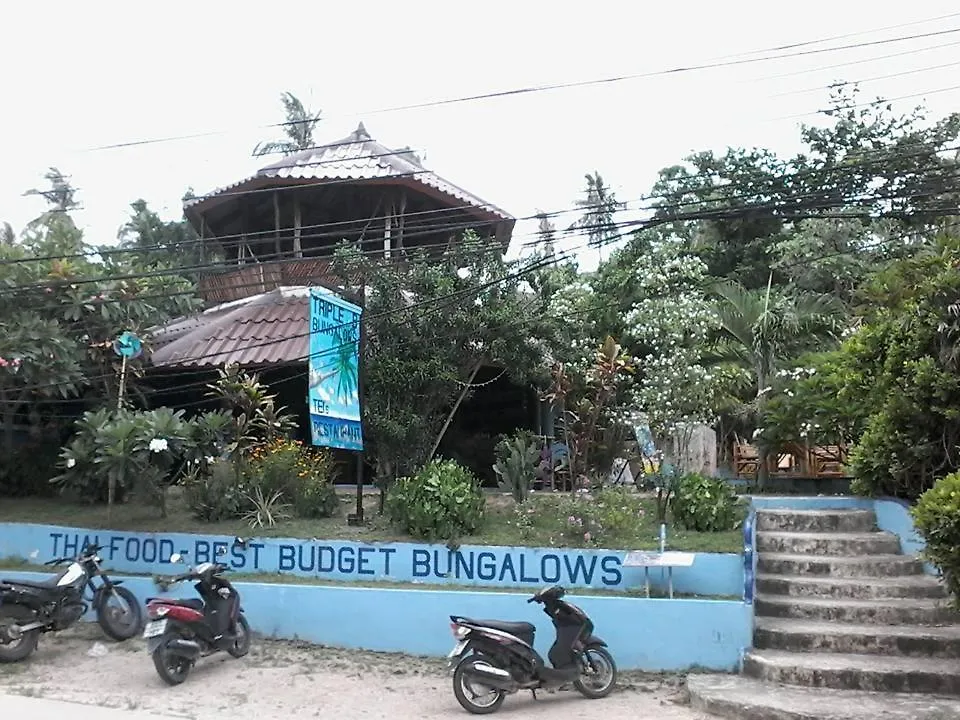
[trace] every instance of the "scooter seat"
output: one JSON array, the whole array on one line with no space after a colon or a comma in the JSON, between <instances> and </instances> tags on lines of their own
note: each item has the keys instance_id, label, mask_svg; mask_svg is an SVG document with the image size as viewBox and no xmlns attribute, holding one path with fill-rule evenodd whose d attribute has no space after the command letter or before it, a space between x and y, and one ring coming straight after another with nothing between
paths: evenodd
<instances>
[{"instance_id":1,"label":"scooter seat","mask_svg":"<svg viewBox=\"0 0 960 720\"><path fill-rule=\"evenodd\" d=\"M20 586L35 589L48 590L56 587L59 576L54 576L42 581L33 581L9 579L9 578L0 579L0 584L15 587Z\"/></svg>"},{"instance_id":2,"label":"scooter seat","mask_svg":"<svg viewBox=\"0 0 960 720\"><path fill-rule=\"evenodd\" d=\"M148 598L147 603L155 601L170 605L175 605L185 607L199 611L203 611L203 601L199 599L182 599L160 598Z\"/></svg>"},{"instance_id":3,"label":"scooter seat","mask_svg":"<svg viewBox=\"0 0 960 720\"><path fill-rule=\"evenodd\" d=\"M528 622L511 622L492 620L476 620L468 618L463 618L465 623L481 627L499 630L518 637L531 636L535 633L535 626Z\"/></svg>"}]
</instances>

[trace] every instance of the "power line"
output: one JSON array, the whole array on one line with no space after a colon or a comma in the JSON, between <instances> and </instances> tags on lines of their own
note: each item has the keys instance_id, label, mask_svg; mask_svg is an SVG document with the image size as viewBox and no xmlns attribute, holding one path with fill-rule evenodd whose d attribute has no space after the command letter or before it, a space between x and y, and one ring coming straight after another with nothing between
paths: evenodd
<instances>
[{"instance_id":1,"label":"power line","mask_svg":"<svg viewBox=\"0 0 960 720\"><path fill-rule=\"evenodd\" d=\"M846 105L843 109L868 107L887 104L901 100L910 99L960 90L960 85L953 86L904 95L892 98L880 99L868 102ZM825 114L831 111L822 109L817 111L784 116L780 116L768 119L769 121L807 117L812 115Z\"/></svg>"},{"instance_id":2,"label":"power line","mask_svg":"<svg viewBox=\"0 0 960 720\"><path fill-rule=\"evenodd\" d=\"M529 267L488 283L483 284L478 288L462 291L468 294L480 292L489 287L547 266L556 264L567 259L570 251L566 251L558 257L550 258L545 260L539 259ZM734 213L727 212L723 213L713 212L701 213L701 219L721 219L725 217L738 217L743 215L744 211L750 212L756 208L740 208ZM881 216L874 213L854 213L846 212L835 216L846 219L861 219L874 220ZM678 218L667 217L650 221L639 221L647 227L674 221ZM194 361L210 357L218 357L224 353L219 351L214 353L188 358L181 358L180 362ZM291 335L280 339L272 339L262 343L247 344L247 348L273 344L291 339ZM806 216L795 212L786 216L786 219L803 219L807 217L824 217L820 214ZM949 210L952 215L957 215L957 207L952 206L943 209L944 213ZM394 312L406 312L418 306L412 306L398 309ZM636 222L632 221L621 225L637 226ZM610 241L595 244L608 244ZM876 198L865 198L869 201ZM595 243L587 242L588 246ZM305 332L304 337L310 334ZM58 386L58 383L50 386ZM459 294L453 293L454 297Z\"/></svg>"},{"instance_id":3,"label":"power line","mask_svg":"<svg viewBox=\"0 0 960 720\"><path fill-rule=\"evenodd\" d=\"M75 254L38 256L0 260L0 266L54 260L128 254L140 254L150 251L169 251L169 244L158 244L153 246L121 248L96 248ZM918 142L907 144L922 146L922 150L912 153L892 152L887 148L864 151L857 156L863 159L839 166L836 170L844 173L891 160L925 156L931 153L960 148L938 148ZM222 235L217 237L197 238L176 242L179 249L190 245L216 242L226 247L228 240L269 240L275 237L275 228L266 230ZM603 202L598 204L580 205L519 217L519 221L538 219L542 217L551 218L572 212L583 212L603 207ZM370 219L328 222L301 226L301 232L321 229L354 226L369 223ZM445 214L458 214L459 210L474 207L466 204L452 207L408 213L405 217L435 216ZM415 227L411 231L422 230L421 234L475 226L477 222ZM789 180L834 170L828 167L816 167L783 174L782 179ZM628 204L660 198L670 198L671 194L658 194L652 193L633 200L624 201ZM684 179L711 178L716 174L712 171L687 174ZM311 233L303 237L314 239L329 236L333 237L340 236L339 232L324 233ZM292 228L283 228L284 238L287 240ZM723 189L731 185L716 185L715 189ZM880 156L875 160L867 159L874 155ZM212 265L200 269L216 269ZM223 262L223 268L227 267L229 263ZM652 209L640 207L636 210ZM246 194L238 191L237 195Z\"/></svg>"},{"instance_id":4,"label":"power line","mask_svg":"<svg viewBox=\"0 0 960 720\"><path fill-rule=\"evenodd\" d=\"M860 78L856 80L838 82L830 84L826 88L854 85L858 85L879 80L887 79L936 70L960 65L960 61L953 62L902 71L883 75L866 78ZM768 96L771 97L779 97L814 92L823 90L825 86L818 86L818 87L787 91Z\"/></svg>"},{"instance_id":5,"label":"power line","mask_svg":"<svg viewBox=\"0 0 960 720\"><path fill-rule=\"evenodd\" d=\"M960 32L960 27L905 36L869 41L825 48L801 50L777 55L736 59L675 67L666 69L585 80L529 86L370 110L360 114L371 115L428 108L557 90L618 83L631 80L663 76L791 58L887 44L951 34ZM109 144L87 148L86 152L99 151L201 138L224 134L223 130L211 131ZM296 120L261 126L261 129L281 128L313 122L312 120Z\"/></svg>"}]
</instances>

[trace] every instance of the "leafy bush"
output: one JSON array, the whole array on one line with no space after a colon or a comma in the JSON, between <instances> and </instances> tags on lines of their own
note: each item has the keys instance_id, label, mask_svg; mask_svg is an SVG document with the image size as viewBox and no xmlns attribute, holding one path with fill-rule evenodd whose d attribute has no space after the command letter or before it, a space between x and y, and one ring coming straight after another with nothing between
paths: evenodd
<instances>
[{"instance_id":1,"label":"leafy bush","mask_svg":"<svg viewBox=\"0 0 960 720\"><path fill-rule=\"evenodd\" d=\"M332 454L326 450L315 449L305 446L300 441L278 438L271 442L252 449L244 471L249 485L260 490L266 499L278 494L287 502L291 503L298 516L311 518L330 517L339 510L339 503L334 484L336 469Z\"/></svg>"},{"instance_id":2,"label":"leafy bush","mask_svg":"<svg viewBox=\"0 0 960 720\"><path fill-rule=\"evenodd\" d=\"M531 433L522 431L511 437L504 437L495 447L496 462L492 467L497 476L500 489L511 493L516 503L521 504L526 500L531 485L536 478L540 449L538 444Z\"/></svg>"},{"instance_id":3,"label":"leafy bush","mask_svg":"<svg viewBox=\"0 0 960 720\"><path fill-rule=\"evenodd\" d=\"M10 454L0 458L0 496L10 497L49 496L53 490L49 480L57 471L60 447L57 441L31 440L21 445L17 445Z\"/></svg>"},{"instance_id":4,"label":"leafy bush","mask_svg":"<svg viewBox=\"0 0 960 720\"><path fill-rule=\"evenodd\" d=\"M161 514L165 514L166 489L180 479L196 447L182 410L174 411L165 407L150 411L136 411L124 409L113 411L103 409L86 413L76 424L77 431L71 441L61 452L62 474L51 480L64 491L91 502L101 502L108 498L110 482L114 484L116 501L121 502L127 493L134 490L160 507Z\"/></svg>"},{"instance_id":5,"label":"leafy bush","mask_svg":"<svg viewBox=\"0 0 960 720\"><path fill-rule=\"evenodd\" d=\"M189 474L184 481L184 500L195 518L207 522L216 522L239 517L243 514L247 489L242 477L238 477L235 466L227 461L215 461L202 470L198 467Z\"/></svg>"},{"instance_id":6,"label":"leafy bush","mask_svg":"<svg viewBox=\"0 0 960 720\"><path fill-rule=\"evenodd\" d=\"M450 460L434 460L413 476L401 478L392 485L388 492L385 509L389 518L412 537L427 540L445 540L454 542L462 536L475 532L483 521L485 500L478 481L470 472Z\"/></svg>"},{"instance_id":7,"label":"leafy bush","mask_svg":"<svg viewBox=\"0 0 960 720\"><path fill-rule=\"evenodd\" d=\"M282 492L278 491L265 495L261 487L254 486L252 492L246 494L245 498L248 508L243 517L252 529L276 526L277 522L291 519L290 504L285 501Z\"/></svg>"},{"instance_id":8,"label":"leafy bush","mask_svg":"<svg viewBox=\"0 0 960 720\"><path fill-rule=\"evenodd\" d=\"M574 546L600 546L606 539L615 537L622 538L638 535L645 514L641 497L624 488L614 487L604 489L591 493L578 493L574 495L565 495L558 504L558 511L561 517L561 534L566 542Z\"/></svg>"},{"instance_id":9,"label":"leafy bush","mask_svg":"<svg viewBox=\"0 0 960 720\"><path fill-rule=\"evenodd\" d=\"M319 518L332 517L340 511L340 501L334 485L335 469L331 454L327 452L315 452L312 467L315 469L303 478L294 497L294 507L296 512L300 517L309 518Z\"/></svg>"},{"instance_id":10,"label":"leafy bush","mask_svg":"<svg viewBox=\"0 0 960 720\"><path fill-rule=\"evenodd\" d=\"M918 532L926 542L924 554L927 559L938 568L951 595L955 607L960 611L960 472L944 477L936 482L933 487L922 494L917 503L910 511Z\"/></svg>"},{"instance_id":11,"label":"leafy bush","mask_svg":"<svg viewBox=\"0 0 960 720\"><path fill-rule=\"evenodd\" d=\"M720 532L732 530L739 526L743 515L739 496L731 485L722 479L708 477L698 473L691 473L680 478L671 505L671 510L674 521L687 530L701 532Z\"/></svg>"}]
</instances>

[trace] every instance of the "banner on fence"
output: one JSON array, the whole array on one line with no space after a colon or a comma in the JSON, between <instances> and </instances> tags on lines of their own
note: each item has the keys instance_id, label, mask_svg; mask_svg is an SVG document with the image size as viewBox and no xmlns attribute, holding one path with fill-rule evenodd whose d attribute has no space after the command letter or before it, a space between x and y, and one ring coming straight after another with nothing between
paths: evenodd
<instances>
[{"instance_id":1,"label":"banner on fence","mask_svg":"<svg viewBox=\"0 0 960 720\"><path fill-rule=\"evenodd\" d=\"M315 287L310 290L310 313L308 402L310 413L312 445L358 451L363 449L359 385L360 358L359 353L360 325L362 309L322 287Z\"/></svg>"}]
</instances>

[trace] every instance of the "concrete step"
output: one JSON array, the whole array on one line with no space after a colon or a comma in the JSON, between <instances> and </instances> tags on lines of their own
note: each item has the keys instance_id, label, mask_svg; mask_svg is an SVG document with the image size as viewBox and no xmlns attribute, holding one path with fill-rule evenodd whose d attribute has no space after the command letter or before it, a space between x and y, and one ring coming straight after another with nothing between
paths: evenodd
<instances>
[{"instance_id":1,"label":"concrete step","mask_svg":"<svg viewBox=\"0 0 960 720\"><path fill-rule=\"evenodd\" d=\"M758 595L755 602L755 611L758 616L839 622L843 623L897 625L940 625L960 621L958 613L950 607L946 599L897 599L875 600L846 600L815 598L800 598L785 596Z\"/></svg>"},{"instance_id":2,"label":"concrete step","mask_svg":"<svg viewBox=\"0 0 960 720\"><path fill-rule=\"evenodd\" d=\"M819 653L794 653L775 650L751 650L744 658L743 670L745 675L764 681L809 687L886 692L921 693L948 695L960 695L960 659L925 658L855 654Z\"/></svg>"},{"instance_id":3,"label":"concrete step","mask_svg":"<svg viewBox=\"0 0 960 720\"><path fill-rule=\"evenodd\" d=\"M735 675L692 674L686 677L692 708L731 720L950 720L960 717L960 699L940 696L867 692L798 687L762 683L754 679Z\"/></svg>"},{"instance_id":4,"label":"concrete step","mask_svg":"<svg viewBox=\"0 0 960 720\"><path fill-rule=\"evenodd\" d=\"M757 552L764 552L788 554L806 554L818 556L852 556L890 554L899 554L901 550L899 538L892 533L880 532L848 533L811 533L777 532L757 532Z\"/></svg>"},{"instance_id":5,"label":"concrete step","mask_svg":"<svg viewBox=\"0 0 960 720\"><path fill-rule=\"evenodd\" d=\"M813 598L857 599L862 600L908 598L925 598L940 599L948 597L945 588L936 578L924 575L912 576L899 576L883 578L844 578L777 575L758 575L756 581L757 592L761 594Z\"/></svg>"},{"instance_id":6,"label":"concrete step","mask_svg":"<svg viewBox=\"0 0 960 720\"><path fill-rule=\"evenodd\" d=\"M778 509L757 511L757 531L790 532L825 532L829 533L846 532L871 532L877 529L875 512L867 510L799 510Z\"/></svg>"},{"instance_id":7,"label":"concrete step","mask_svg":"<svg viewBox=\"0 0 960 720\"><path fill-rule=\"evenodd\" d=\"M756 618L754 632L754 644L756 648L794 652L824 652L844 654L856 654L960 659L960 625L951 625L940 627L860 625L773 618Z\"/></svg>"},{"instance_id":8,"label":"concrete step","mask_svg":"<svg viewBox=\"0 0 960 720\"><path fill-rule=\"evenodd\" d=\"M845 557L816 557L805 555L778 553L763 553L758 556L758 573L797 576L795 575L850 578L869 578L903 576L918 576L923 574L922 561L914 557L895 554L881 554Z\"/></svg>"}]
</instances>

